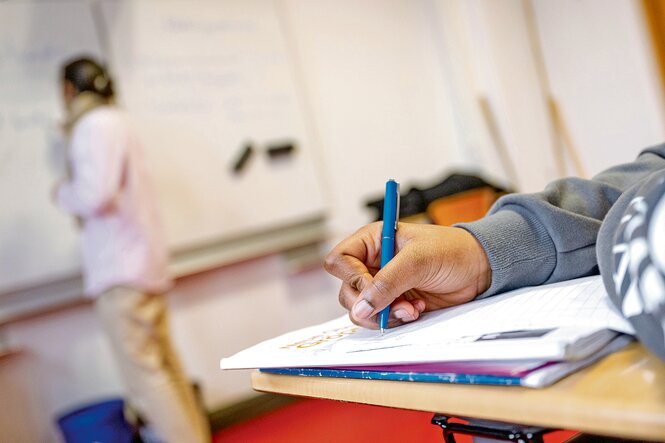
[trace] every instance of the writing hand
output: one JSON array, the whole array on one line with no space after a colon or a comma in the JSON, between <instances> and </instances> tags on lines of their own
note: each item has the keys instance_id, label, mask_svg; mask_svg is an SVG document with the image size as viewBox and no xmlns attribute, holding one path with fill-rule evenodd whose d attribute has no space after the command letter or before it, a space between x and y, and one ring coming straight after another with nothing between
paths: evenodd
<instances>
[{"instance_id":1,"label":"writing hand","mask_svg":"<svg viewBox=\"0 0 665 443\"><path fill-rule=\"evenodd\" d=\"M391 327L416 320L424 312L461 304L472 300L491 285L491 271L486 254L476 239L465 229L431 225L399 223L395 241L395 257L380 270L381 222L376 222L363 227L337 245L326 257L323 268L342 281L339 297L340 304L348 310L351 320L360 326L377 329L377 314L386 306L392 303L389 323Z\"/></svg>"}]
</instances>

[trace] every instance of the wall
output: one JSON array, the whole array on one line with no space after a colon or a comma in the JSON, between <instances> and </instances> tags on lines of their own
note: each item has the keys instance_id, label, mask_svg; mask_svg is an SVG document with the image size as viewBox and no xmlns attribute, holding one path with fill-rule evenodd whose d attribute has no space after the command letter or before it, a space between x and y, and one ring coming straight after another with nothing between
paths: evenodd
<instances>
[{"instance_id":1,"label":"wall","mask_svg":"<svg viewBox=\"0 0 665 443\"><path fill-rule=\"evenodd\" d=\"M472 166L502 180L507 180L478 104L479 95L487 96L495 109L507 144L521 173L520 189L534 190L558 174L549 160L552 152L544 95L532 49L524 40L529 33L523 2L430 0L416 2L375 0L328 2L321 0L286 0L282 2L288 39L296 61L306 109L320 146L318 158L332 205L330 223L336 239L370 218L362 203L364 197L378 194L387 175L408 183L426 180L460 164ZM187 371L204 385L206 405L215 409L251 394L247 372L223 373L217 369L219 358L256 342L294 328L326 320L342 313L337 304L337 282L318 269L290 275L281 257L274 255L182 279L169 297L175 341L184 358ZM86 401L122 390L90 304L8 325L4 330L10 342L23 346L23 353L0 360L0 387L3 393L0 426L7 441L58 441L52 422L56 413ZM567 114L577 108L564 91L571 80L562 73L579 69L579 57L593 58L603 49L605 69L614 71L615 89L642 85L628 98L628 111L640 113L641 119L622 118L621 109L613 110L612 129L626 136L601 138L604 113L588 111L574 119L598 122L579 124L566 114L589 172L608 161L630 160L644 143L658 142L665 134L659 87L654 79L637 1L603 1L602 14L584 16L601 27L612 25L614 32L601 41L590 39L586 51L561 50L556 36L573 32L568 15L576 7L600 8L595 2L563 2L552 12L546 2L534 2L546 63L558 65L559 71L549 81ZM584 20L574 23L575 42L587 37ZM610 85L599 91L585 90L591 103L602 99ZM630 63L619 55L630 54Z\"/></svg>"},{"instance_id":2,"label":"wall","mask_svg":"<svg viewBox=\"0 0 665 443\"><path fill-rule=\"evenodd\" d=\"M218 368L221 357L288 330L322 322L343 313L337 304L337 284L321 270L317 269L293 275L286 275L283 261L276 255L181 279L169 296L174 344L180 350L187 372L203 386L205 403L212 409L227 405L251 395L248 371L222 372ZM0 384L3 394L0 410L0 428L6 441L27 442L59 441L52 423L55 416L71 408L106 396L121 395L122 389L110 351L100 329L92 305L87 304L11 325L6 331L11 342L23 346L23 352L0 361Z\"/></svg>"},{"instance_id":3,"label":"wall","mask_svg":"<svg viewBox=\"0 0 665 443\"><path fill-rule=\"evenodd\" d=\"M561 176L576 174L565 146L558 146L547 101L552 98L557 104L567 131L580 158L586 176L591 176L611 165L632 160L644 147L661 142L665 137L665 116L660 85L639 1L627 0L500 1L473 0L465 2L442 0L435 3L446 68L454 82L453 96L464 128L462 143L489 174L509 180L509 175L499 158L496 143L490 135L479 105L480 98L486 99L492 109L512 165L519 174L514 185L518 190L529 192L540 190L548 182ZM560 172L556 165L556 151L564 156L566 169Z\"/></svg>"},{"instance_id":4,"label":"wall","mask_svg":"<svg viewBox=\"0 0 665 443\"><path fill-rule=\"evenodd\" d=\"M433 3L429 1L412 2L379 0L334 2L316 0L288 2L288 27L303 75L304 83L322 148L322 160L329 185L333 229L338 232L348 232L366 221L369 215L362 210L362 200L381 195L385 180L392 177L400 181L404 190L414 184L438 179L445 171L465 163L464 154L457 140L454 112L443 65L437 50L437 24L430 17Z\"/></svg>"}]
</instances>

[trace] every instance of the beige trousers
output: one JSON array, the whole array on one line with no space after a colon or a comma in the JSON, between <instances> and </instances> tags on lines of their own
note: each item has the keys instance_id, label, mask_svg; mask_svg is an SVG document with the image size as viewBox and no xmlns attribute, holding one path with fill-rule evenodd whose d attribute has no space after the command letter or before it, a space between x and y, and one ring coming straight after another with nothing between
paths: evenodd
<instances>
[{"instance_id":1,"label":"beige trousers","mask_svg":"<svg viewBox=\"0 0 665 443\"><path fill-rule=\"evenodd\" d=\"M209 443L211 439L209 424L195 398L193 390L185 375L177 355L174 350L169 337L167 307L163 294L148 294L128 288L116 287L100 295L96 303L97 309L109 338L128 394L129 402L138 409L158 435L167 443Z\"/></svg>"}]
</instances>

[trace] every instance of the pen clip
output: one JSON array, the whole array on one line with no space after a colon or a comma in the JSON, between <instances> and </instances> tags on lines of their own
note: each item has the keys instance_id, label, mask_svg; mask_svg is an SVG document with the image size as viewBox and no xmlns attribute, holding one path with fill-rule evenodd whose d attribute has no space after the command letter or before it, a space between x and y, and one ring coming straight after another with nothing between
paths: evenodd
<instances>
[{"instance_id":1,"label":"pen clip","mask_svg":"<svg viewBox=\"0 0 665 443\"><path fill-rule=\"evenodd\" d=\"M399 182L396 182L395 193L396 191L396 201L395 220L395 224L394 228L396 232L397 230L398 222L400 214L400 197L401 199L400 192L400 186Z\"/></svg>"}]
</instances>

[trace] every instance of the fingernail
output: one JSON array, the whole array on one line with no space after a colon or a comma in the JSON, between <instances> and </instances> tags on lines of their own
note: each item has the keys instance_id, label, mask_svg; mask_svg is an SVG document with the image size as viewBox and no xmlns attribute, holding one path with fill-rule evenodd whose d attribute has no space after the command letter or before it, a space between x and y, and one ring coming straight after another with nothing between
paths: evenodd
<instances>
[{"instance_id":1,"label":"fingernail","mask_svg":"<svg viewBox=\"0 0 665 443\"><path fill-rule=\"evenodd\" d=\"M393 315L400 320L405 321L412 321L413 319L412 315L408 312L407 311L402 309L399 309L395 311L394 310Z\"/></svg>"},{"instance_id":2,"label":"fingernail","mask_svg":"<svg viewBox=\"0 0 665 443\"><path fill-rule=\"evenodd\" d=\"M374 310L374 309L366 300L362 299L354 305L352 311L355 317L361 319L365 319L370 317Z\"/></svg>"}]
</instances>

